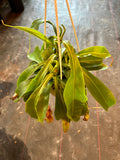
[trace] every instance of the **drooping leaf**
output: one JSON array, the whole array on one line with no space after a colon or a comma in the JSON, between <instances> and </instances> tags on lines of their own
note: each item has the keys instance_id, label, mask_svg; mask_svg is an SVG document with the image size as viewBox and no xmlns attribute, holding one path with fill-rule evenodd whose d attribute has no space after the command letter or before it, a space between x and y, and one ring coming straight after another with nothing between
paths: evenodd
<instances>
[{"instance_id":1,"label":"drooping leaf","mask_svg":"<svg viewBox=\"0 0 120 160\"><path fill-rule=\"evenodd\" d=\"M15 92L16 93L18 98L14 101L17 102L18 102L26 92L27 89L29 84L32 79L28 79L23 81L22 81L17 88Z\"/></svg>"},{"instance_id":2,"label":"drooping leaf","mask_svg":"<svg viewBox=\"0 0 120 160\"><path fill-rule=\"evenodd\" d=\"M92 95L101 106L107 111L109 107L115 104L116 102L116 100L112 93L99 79L89 72L83 68L84 77L85 81L85 83L88 89Z\"/></svg>"},{"instance_id":3,"label":"drooping leaf","mask_svg":"<svg viewBox=\"0 0 120 160\"><path fill-rule=\"evenodd\" d=\"M81 67L78 59L74 49L69 42L65 41L63 43L66 48L68 51L68 53L70 61L70 66L71 70L69 79L67 80L63 95L64 96L64 100L67 108L67 116L71 119L75 121L78 121L81 115L82 115L82 111L84 107L87 108L87 97L85 93L85 86L83 74L82 69Z\"/></svg>"},{"instance_id":4,"label":"drooping leaf","mask_svg":"<svg viewBox=\"0 0 120 160\"><path fill-rule=\"evenodd\" d=\"M81 63L81 66L89 71L102 70L104 70L108 68L108 66L102 63L100 64L89 64Z\"/></svg>"},{"instance_id":5,"label":"drooping leaf","mask_svg":"<svg viewBox=\"0 0 120 160\"><path fill-rule=\"evenodd\" d=\"M97 70L104 70L108 68L109 67L104 64L103 63L103 58L95 57L91 55L87 54L89 55L81 56L83 57L78 56L78 58L80 62L81 66L90 71Z\"/></svg>"},{"instance_id":6,"label":"drooping leaf","mask_svg":"<svg viewBox=\"0 0 120 160\"><path fill-rule=\"evenodd\" d=\"M44 65L41 70L37 73L36 77L31 81L26 92L26 93L29 92L34 91L42 81L45 77L51 64L56 56L57 55L52 54L54 55L50 55L52 56L47 60L46 61Z\"/></svg>"},{"instance_id":7,"label":"drooping leaf","mask_svg":"<svg viewBox=\"0 0 120 160\"><path fill-rule=\"evenodd\" d=\"M24 103L25 102L26 102L32 93L32 91L30 92L25 93L27 92L25 92L23 96Z\"/></svg>"},{"instance_id":8,"label":"drooping leaf","mask_svg":"<svg viewBox=\"0 0 120 160\"><path fill-rule=\"evenodd\" d=\"M51 86L53 84L49 83L48 82L52 79L53 73L49 73L51 74L48 74L44 80L43 82L42 80L42 82L38 88L36 88L36 90L31 94L29 98L26 102L26 111L31 117L36 118L41 122L43 122L43 121L45 118L48 106L49 95Z\"/></svg>"},{"instance_id":9,"label":"drooping leaf","mask_svg":"<svg viewBox=\"0 0 120 160\"><path fill-rule=\"evenodd\" d=\"M29 33L30 34L46 42L46 43L50 43L52 45L51 41L43 34L40 32L32 28L25 27L21 26L13 26L4 24L4 26L5 26L18 29L21 30L22 30Z\"/></svg>"},{"instance_id":10,"label":"drooping leaf","mask_svg":"<svg viewBox=\"0 0 120 160\"><path fill-rule=\"evenodd\" d=\"M55 116L56 120L63 119L67 121L69 120L67 116L67 109L64 101L63 94L64 89L63 89L62 85L58 79L57 77L54 78L55 88L55 97L56 95L55 102Z\"/></svg>"},{"instance_id":11,"label":"drooping leaf","mask_svg":"<svg viewBox=\"0 0 120 160\"><path fill-rule=\"evenodd\" d=\"M106 58L111 56L106 48L102 46L94 46L92 47L91 47L84 49L77 53L77 57L79 55L81 58L84 57L91 55L97 57L102 58Z\"/></svg>"},{"instance_id":12,"label":"drooping leaf","mask_svg":"<svg viewBox=\"0 0 120 160\"><path fill-rule=\"evenodd\" d=\"M48 107L49 100L50 90L52 85L52 81L50 84L49 82L41 94L39 98L38 103L36 106L36 109L39 116L39 121L42 123L44 120L46 116L46 114Z\"/></svg>"},{"instance_id":13,"label":"drooping leaf","mask_svg":"<svg viewBox=\"0 0 120 160\"><path fill-rule=\"evenodd\" d=\"M43 59L41 53L41 51L37 45L35 49L32 53L31 53L26 56L29 58L29 59L38 63L41 63Z\"/></svg>"},{"instance_id":14,"label":"drooping leaf","mask_svg":"<svg viewBox=\"0 0 120 160\"><path fill-rule=\"evenodd\" d=\"M22 72L17 81L17 87L18 87L20 83L30 77L39 67L39 65L38 64L34 64L29 66L27 67L29 68L27 68Z\"/></svg>"},{"instance_id":15,"label":"drooping leaf","mask_svg":"<svg viewBox=\"0 0 120 160\"><path fill-rule=\"evenodd\" d=\"M88 56L82 57L78 56L78 58L80 62L80 63L84 63L89 65L90 64L99 64L103 63L103 58L95 57L91 55L86 55Z\"/></svg>"}]
</instances>

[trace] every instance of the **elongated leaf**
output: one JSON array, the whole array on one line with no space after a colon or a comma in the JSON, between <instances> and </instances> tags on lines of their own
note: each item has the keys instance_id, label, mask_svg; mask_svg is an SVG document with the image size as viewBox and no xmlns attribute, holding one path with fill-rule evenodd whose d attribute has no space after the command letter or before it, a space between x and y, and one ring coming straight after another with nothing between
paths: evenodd
<instances>
[{"instance_id":1,"label":"elongated leaf","mask_svg":"<svg viewBox=\"0 0 120 160\"><path fill-rule=\"evenodd\" d=\"M31 117L36 118L41 122L43 122L43 121L45 118L48 106L49 95L51 86L53 84L49 83L48 83L52 77L53 75L51 72L50 74L46 76L46 78L42 82L38 88L37 87L35 91L34 91L26 102L26 111Z\"/></svg>"},{"instance_id":2,"label":"elongated leaf","mask_svg":"<svg viewBox=\"0 0 120 160\"><path fill-rule=\"evenodd\" d=\"M82 64L80 65L89 71L102 70L104 70L108 68L108 66L102 63L100 64L89 64L89 65L84 63L80 63Z\"/></svg>"},{"instance_id":3,"label":"elongated leaf","mask_svg":"<svg viewBox=\"0 0 120 160\"><path fill-rule=\"evenodd\" d=\"M60 38L62 34L62 27L59 26L60 32L59 33Z\"/></svg>"},{"instance_id":4,"label":"elongated leaf","mask_svg":"<svg viewBox=\"0 0 120 160\"><path fill-rule=\"evenodd\" d=\"M34 91L42 81L45 77L48 71L49 67L53 61L56 56L57 55L52 54L54 55L50 55L52 56L47 60L42 68L36 76L30 83L26 92L26 93L29 92Z\"/></svg>"},{"instance_id":5,"label":"elongated leaf","mask_svg":"<svg viewBox=\"0 0 120 160\"><path fill-rule=\"evenodd\" d=\"M25 103L29 98L32 93L32 91L30 92L25 93L27 92L25 92L23 96L23 99Z\"/></svg>"},{"instance_id":6,"label":"elongated leaf","mask_svg":"<svg viewBox=\"0 0 120 160\"><path fill-rule=\"evenodd\" d=\"M18 29L21 30L22 30L29 33L30 34L31 34L36 37L46 42L46 43L50 43L52 45L51 41L43 34L40 32L34 29L26 27L20 26L13 26L4 24L5 26Z\"/></svg>"},{"instance_id":7,"label":"elongated leaf","mask_svg":"<svg viewBox=\"0 0 120 160\"><path fill-rule=\"evenodd\" d=\"M32 53L31 53L26 56L29 58L29 59L38 63L41 63L43 59L41 53L41 51L37 45L35 49Z\"/></svg>"},{"instance_id":8,"label":"elongated leaf","mask_svg":"<svg viewBox=\"0 0 120 160\"><path fill-rule=\"evenodd\" d=\"M22 72L17 81L17 87L18 87L20 83L30 77L39 67L39 65L37 64L33 64L35 65L31 65Z\"/></svg>"},{"instance_id":9,"label":"elongated leaf","mask_svg":"<svg viewBox=\"0 0 120 160\"><path fill-rule=\"evenodd\" d=\"M27 89L29 84L32 79L27 79L29 80L25 80L20 83L15 92L16 93L17 93L18 98L14 101L17 102L18 102L26 92Z\"/></svg>"},{"instance_id":10,"label":"elongated leaf","mask_svg":"<svg viewBox=\"0 0 120 160\"><path fill-rule=\"evenodd\" d=\"M88 55L90 55L101 58L106 58L111 56L106 48L102 46L94 46L92 47L91 47L84 49L77 53L77 55L81 56L79 57L84 57Z\"/></svg>"},{"instance_id":11,"label":"elongated leaf","mask_svg":"<svg viewBox=\"0 0 120 160\"><path fill-rule=\"evenodd\" d=\"M55 76L54 82L55 80L55 90L56 94L55 92L56 97L55 102L55 114L56 120L63 119L67 121L69 120L67 116L67 110L64 100L63 95L63 91L64 91L62 87L62 83L61 85L59 80L58 82L58 80Z\"/></svg>"},{"instance_id":12,"label":"elongated leaf","mask_svg":"<svg viewBox=\"0 0 120 160\"><path fill-rule=\"evenodd\" d=\"M66 29L64 25L62 24L61 26L63 27L63 31L61 35L60 33L60 37L62 41L64 35L66 31Z\"/></svg>"},{"instance_id":13,"label":"elongated leaf","mask_svg":"<svg viewBox=\"0 0 120 160\"><path fill-rule=\"evenodd\" d=\"M46 116L46 114L48 107L49 100L50 90L53 83L51 82L50 84L49 82L41 94L39 98L38 103L36 106L36 112L38 113L39 117L39 121L42 123L44 120Z\"/></svg>"},{"instance_id":14,"label":"elongated leaf","mask_svg":"<svg viewBox=\"0 0 120 160\"><path fill-rule=\"evenodd\" d=\"M78 58L80 62L81 66L88 70L92 71L93 70L104 70L108 68L109 67L104 64L103 63L103 58L95 57L91 55L86 55L88 56L83 57L85 56L81 57L83 58L79 57Z\"/></svg>"},{"instance_id":15,"label":"elongated leaf","mask_svg":"<svg viewBox=\"0 0 120 160\"><path fill-rule=\"evenodd\" d=\"M67 107L67 116L71 119L75 121L78 121L82 113L83 108L86 107L87 107L87 97L85 93L85 86L83 74L79 61L75 53L75 51L73 47L71 46L69 42L65 41L63 43L66 48L68 51L68 53L70 61L70 65L71 71L69 79L67 81L64 91L64 97L65 103Z\"/></svg>"},{"instance_id":16,"label":"elongated leaf","mask_svg":"<svg viewBox=\"0 0 120 160\"><path fill-rule=\"evenodd\" d=\"M89 72L87 70L83 69L84 76L85 82L86 85L88 89L92 95L101 106L107 111L109 107L115 104L116 102L116 100L112 93L99 79Z\"/></svg>"},{"instance_id":17,"label":"elongated leaf","mask_svg":"<svg viewBox=\"0 0 120 160\"><path fill-rule=\"evenodd\" d=\"M89 65L90 64L99 64L103 63L103 58L95 57L91 55L88 55L84 57L78 57L78 58L80 62L80 63L84 63Z\"/></svg>"},{"instance_id":18,"label":"elongated leaf","mask_svg":"<svg viewBox=\"0 0 120 160\"><path fill-rule=\"evenodd\" d=\"M40 25L44 23L44 19L36 19L36 20L32 22L31 28L36 29L34 30L38 30ZM51 22L47 20L46 19L46 23L50 23L48 24L52 25L54 31L57 36L57 31L55 25Z\"/></svg>"}]
</instances>

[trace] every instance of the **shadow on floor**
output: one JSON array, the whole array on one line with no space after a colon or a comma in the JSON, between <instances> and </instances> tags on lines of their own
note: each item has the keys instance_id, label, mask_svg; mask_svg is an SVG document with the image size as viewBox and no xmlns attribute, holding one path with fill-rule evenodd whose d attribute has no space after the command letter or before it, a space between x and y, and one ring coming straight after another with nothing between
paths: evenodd
<instances>
[{"instance_id":1,"label":"shadow on floor","mask_svg":"<svg viewBox=\"0 0 120 160\"><path fill-rule=\"evenodd\" d=\"M31 158L28 154L28 150L26 146L24 147L24 145L23 141L19 140L21 139L15 138L11 135L7 134L4 128L2 129L0 129L0 159L3 160L31 160ZM24 154L22 156L23 150L23 146L24 148Z\"/></svg>"},{"instance_id":2,"label":"shadow on floor","mask_svg":"<svg viewBox=\"0 0 120 160\"><path fill-rule=\"evenodd\" d=\"M0 102L1 100L1 99L8 95L9 95L10 89L12 88L13 84L10 82L8 82L0 81ZM0 108L1 106L1 101L0 103ZM1 108L0 110L0 115L1 113Z\"/></svg>"},{"instance_id":3,"label":"shadow on floor","mask_svg":"<svg viewBox=\"0 0 120 160\"><path fill-rule=\"evenodd\" d=\"M13 84L10 82L8 82L0 81L0 100L9 94L11 87L12 89Z\"/></svg>"}]
</instances>

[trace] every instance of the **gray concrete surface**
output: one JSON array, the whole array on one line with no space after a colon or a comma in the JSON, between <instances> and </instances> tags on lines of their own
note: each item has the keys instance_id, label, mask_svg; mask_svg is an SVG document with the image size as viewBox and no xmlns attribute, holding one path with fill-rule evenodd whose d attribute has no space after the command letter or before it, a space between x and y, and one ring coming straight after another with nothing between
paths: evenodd
<instances>
[{"instance_id":1,"label":"gray concrete surface","mask_svg":"<svg viewBox=\"0 0 120 160\"><path fill-rule=\"evenodd\" d=\"M120 85L120 0L74 0L76 1L69 0L71 10L81 49L95 45L102 45L106 47L112 55L114 59L114 62L112 67L105 71L98 71L97 76L112 90L118 102L106 112L102 109L97 110L92 108L90 111L90 118L88 122L84 122L82 119L77 123L71 123L69 131L62 136L61 159L64 160L120 160ZM50 125L45 122L43 126L34 119L30 119L28 115L25 112L25 106L23 101L16 103L12 102L10 98L13 94L16 87L16 82L19 75L28 64L29 62L27 59L26 55L28 48L28 34L18 30L10 28L6 28L0 25L0 160L58 160L60 153L61 127L61 122L55 120ZM7 24L30 26L33 20L44 17L44 1L40 0L24 0L25 10L20 14L12 13L7 1L1 0L0 3L0 12L5 19ZM72 27L65 2L65 0L58 0L59 24L64 24L67 29L65 39L70 40L73 45L77 48ZM47 19L55 23L54 2L53 0L48 1ZM32 38L32 51L37 44L41 46L42 42L36 38ZM95 106L96 104L95 100L89 95L89 106ZM54 98L51 94L50 101L50 105L54 111ZM52 29L48 27L47 34L52 34ZM111 58L105 62L110 65ZM41 32L43 32L43 27L40 28Z\"/></svg>"}]
</instances>

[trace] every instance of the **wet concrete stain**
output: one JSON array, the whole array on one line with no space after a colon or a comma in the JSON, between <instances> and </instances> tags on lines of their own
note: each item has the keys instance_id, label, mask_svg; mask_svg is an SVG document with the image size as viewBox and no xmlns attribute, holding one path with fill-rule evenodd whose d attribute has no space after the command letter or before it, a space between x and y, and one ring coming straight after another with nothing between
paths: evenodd
<instances>
[{"instance_id":1,"label":"wet concrete stain","mask_svg":"<svg viewBox=\"0 0 120 160\"><path fill-rule=\"evenodd\" d=\"M0 130L0 160L21 160L19 159L26 160L31 160L30 156L28 154L28 150L26 146L24 147L24 145L23 141L22 141L18 138L14 138L14 136L7 134L5 129L3 128L1 129ZM24 155L22 157L23 150L23 146L24 148Z\"/></svg>"},{"instance_id":2,"label":"wet concrete stain","mask_svg":"<svg viewBox=\"0 0 120 160\"><path fill-rule=\"evenodd\" d=\"M120 38L119 36L117 40L120 42Z\"/></svg>"},{"instance_id":3,"label":"wet concrete stain","mask_svg":"<svg viewBox=\"0 0 120 160\"><path fill-rule=\"evenodd\" d=\"M0 81L0 115L1 113L1 106L2 108L1 103L1 98L2 100L5 96L9 95L11 89L13 85L11 82Z\"/></svg>"},{"instance_id":4,"label":"wet concrete stain","mask_svg":"<svg viewBox=\"0 0 120 160\"><path fill-rule=\"evenodd\" d=\"M8 82L0 81L0 100L6 96L10 93L10 89L12 88L13 84L10 82Z\"/></svg>"}]
</instances>

